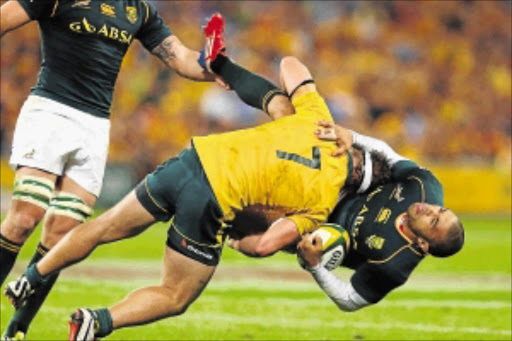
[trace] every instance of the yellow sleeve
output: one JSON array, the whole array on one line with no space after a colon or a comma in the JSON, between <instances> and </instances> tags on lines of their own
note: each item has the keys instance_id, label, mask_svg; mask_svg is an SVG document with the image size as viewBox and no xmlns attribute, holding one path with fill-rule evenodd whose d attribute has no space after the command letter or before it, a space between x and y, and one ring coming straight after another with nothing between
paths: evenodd
<instances>
[{"instance_id":1,"label":"yellow sleeve","mask_svg":"<svg viewBox=\"0 0 512 341\"><path fill-rule=\"evenodd\" d=\"M318 119L323 119L332 120L332 116L326 104L324 99L320 96L318 92L309 92L300 96L295 96L292 101L294 107L297 115L305 115L314 117Z\"/></svg>"}]
</instances>

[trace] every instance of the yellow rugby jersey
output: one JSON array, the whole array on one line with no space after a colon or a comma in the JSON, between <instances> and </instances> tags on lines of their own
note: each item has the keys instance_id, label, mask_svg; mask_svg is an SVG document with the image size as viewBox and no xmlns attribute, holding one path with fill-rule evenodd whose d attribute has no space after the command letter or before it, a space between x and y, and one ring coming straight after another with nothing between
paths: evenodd
<instances>
[{"instance_id":1,"label":"yellow rugby jersey","mask_svg":"<svg viewBox=\"0 0 512 341\"><path fill-rule=\"evenodd\" d=\"M325 221L337 202L339 193L352 167L350 156L332 157L331 153L336 149L335 142L319 141L313 132L317 129L316 122L321 119L332 119L328 107L318 93L312 92L293 99L296 114L253 128L194 138L193 143L196 149L210 184L227 221L234 219L236 211L252 205L261 205L269 207L278 207L286 212L286 216L295 222L301 234L312 231Z\"/></svg>"}]
</instances>

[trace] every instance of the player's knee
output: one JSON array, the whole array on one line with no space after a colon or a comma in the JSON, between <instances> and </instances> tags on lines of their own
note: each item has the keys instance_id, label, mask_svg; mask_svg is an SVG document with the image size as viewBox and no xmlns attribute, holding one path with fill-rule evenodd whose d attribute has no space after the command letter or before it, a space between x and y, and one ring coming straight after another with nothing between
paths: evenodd
<instances>
[{"instance_id":1,"label":"player's knee","mask_svg":"<svg viewBox=\"0 0 512 341\"><path fill-rule=\"evenodd\" d=\"M166 305L167 317L180 315L186 312L191 303L191 301L188 296L184 294L181 290L167 288L167 296Z\"/></svg>"},{"instance_id":2,"label":"player's knee","mask_svg":"<svg viewBox=\"0 0 512 341\"><path fill-rule=\"evenodd\" d=\"M80 223L73 219L56 215L49 215L45 222L44 228L43 229L42 242L46 247L50 248L57 244L64 236L66 234L76 226Z\"/></svg>"},{"instance_id":3,"label":"player's knee","mask_svg":"<svg viewBox=\"0 0 512 341\"><path fill-rule=\"evenodd\" d=\"M184 302L179 302L181 303L176 306L175 314L174 314L175 316L184 314L188 308L189 306L189 304Z\"/></svg>"},{"instance_id":4,"label":"player's knee","mask_svg":"<svg viewBox=\"0 0 512 341\"><path fill-rule=\"evenodd\" d=\"M18 212L14 213L13 217L14 225L19 229L32 230L36 227L39 222L43 217L44 213L29 211L21 211L23 212Z\"/></svg>"},{"instance_id":5,"label":"player's knee","mask_svg":"<svg viewBox=\"0 0 512 341\"><path fill-rule=\"evenodd\" d=\"M14 241L20 242L24 242L30 235L44 215L44 211L41 213L28 210L23 210L10 213L7 218L2 227L2 234L7 238Z\"/></svg>"},{"instance_id":6,"label":"player's knee","mask_svg":"<svg viewBox=\"0 0 512 341\"><path fill-rule=\"evenodd\" d=\"M300 62L296 57L292 56L286 56L281 59L280 66L281 69L286 69L286 68L294 65L295 64L300 63Z\"/></svg>"}]
</instances>

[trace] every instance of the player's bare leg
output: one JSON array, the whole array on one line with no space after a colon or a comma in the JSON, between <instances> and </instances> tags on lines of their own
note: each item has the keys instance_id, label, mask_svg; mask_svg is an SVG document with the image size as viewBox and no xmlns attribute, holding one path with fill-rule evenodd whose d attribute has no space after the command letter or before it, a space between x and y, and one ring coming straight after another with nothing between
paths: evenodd
<instances>
[{"instance_id":1,"label":"player's bare leg","mask_svg":"<svg viewBox=\"0 0 512 341\"><path fill-rule=\"evenodd\" d=\"M185 312L189 305L193 303L199 296L210 280L215 270L216 266L208 266L187 257L175 251L168 247L166 247L164 259L164 266L161 284L157 286L141 288L131 293L122 301L109 309L113 319L113 325L114 329L130 326L144 324L164 318L181 314Z\"/></svg>"},{"instance_id":2,"label":"player's bare leg","mask_svg":"<svg viewBox=\"0 0 512 341\"><path fill-rule=\"evenodd\" d=\"M65 213L52 210L47 213L41 239L42 244L49 249L56 245L59 240L73 228L85 220L71 215L65 215ZM88 208L92 208L96 201L97 197L79 185L73 180L67 176L63 176L58 182L56 188L56 193L67 193L77 198L80 198Z\"/></svg>"},{"instance_id":3,"label":"player's bare leg","mask_svg":"<svg viewBox=\"0 0 512 341\"><path fill-rule=\"evenodd\" d=\"M58 178L55 190L55 194L50 203L50 207L46 213L41 240L28 266L36 263L68 232L87 218L96 200L96 196L86 190L70 178L66 176ZM32 321L54 285L60 273L54 273L46 279L45 283L34 294L29 297L24 305L18 309L12 317L5 332L5 337L14 337L21 332L25 336Z\"/></svg>"},{"instance_id":4,"label":"player's bare leg","mask_svg":"<svg viewBox=\"0 0 512 341\"><path fill-rule=\"evenodd\" d=\"M161 284L157 286L152 286L139 289L132 292L121 302L108 309L91 310L84 308L76 310L71 316L71 320L69 324L69 340L92 340L96 337L103 337L109 335L113 330L131 326L141 325L169 317L179 315L185 312L188 306L196 300L209 282L217 266L208 266L191 259L167 247L164 258L164 267Z\"/></svg>"},{"instance_id":5,"label":"player's bare leg","mask_svg":"<svg viewBox=\"0 0 512 341\"><path fill-rule=\"evenodd\" d=\"M24 243L28 238L37 224L44 216L46 209L27 201L20 200L14 197L8 212L6 218L2 223L0 229L2 235L17 243ZM57 176L44 171L26 167L22 167L16 171L16 178L18 179L24 176L31 176L46 179L54 184L56 182Z\"/></svg>"},{"instance_id":6,"label":"player's bare leg","mask_svg":"<svg viewBox=\"0 0 512 341\"><path fill-rule=\"evenodd\" d=\"M118 204L95 220L79 225L71 231L52 248L48 254L36 264L29 267L19 279L7 285L5 293L13 305L18 308L32 296L33 289L37 292L48 281L52 274L63 268L79 261L92 252L97 245L133 236L143 231L155 222L153 216L140 204L133 191Z\"/></svg>"},{"instance_id":7,"label":"player's bare leg","mask_svg":"<svg viewBox=\"0 0 512 341\"><path fill-rule=\"evenodd\" d=\"M6 217L0 227L0 256L2 260L0 270L0 286L11 270L21 247L31 234L39 222L43 218L51 198L57 177L56 175L32 168L23 167L16 170L16 178L15 193Z\"/></svg>"},{"instance_id":8,"label":"player's bare leg","mask_svg":"<svg viewBox=\"0 0 512 341\"><path fill-rule=\"evenodd\" d=\"M286 96L281 95L275 96L268 102L267 108L267 112L270 117L275 120L279 119L283 117L288 116L295 114L295 110L289 99Z\"/></svg>"},{"instance_id":9,"label":"player's bare leg","mask_svg":"<svg viewBox=\"0 0 512 341\"><path fill-rule=\"evenodd\" d=\"M97 245L111 242L117 240L131 237L140 233L155 222L153 216L143 208L136 197L133 190L119 203L96 219L78 226L66 235L37 265L37 269L40 274L44 276L59 270L83 259L94 250Z\"/></svg>"}]
</instances>

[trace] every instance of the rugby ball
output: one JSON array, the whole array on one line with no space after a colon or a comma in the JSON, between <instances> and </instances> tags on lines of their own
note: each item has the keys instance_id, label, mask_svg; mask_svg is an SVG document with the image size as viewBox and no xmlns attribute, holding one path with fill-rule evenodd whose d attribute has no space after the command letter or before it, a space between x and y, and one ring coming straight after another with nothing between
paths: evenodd
<instances>
[{"instance_id":1,"label":"rugby ball","mask_svg":"<svg viewBox=\"0 0 512 341\"><path fill-rule=\"evenodd\" d=\"M336 224L323 224L310 235L315 236L320 236L322 243L322 255L320 265L327 269L329 271L331 271L340 265L344 259L349 247L350 240L348 232L342 227ZM301 256L297 254L298 263L305 269L305 263Z\"/></svg>"}]
</instances>

